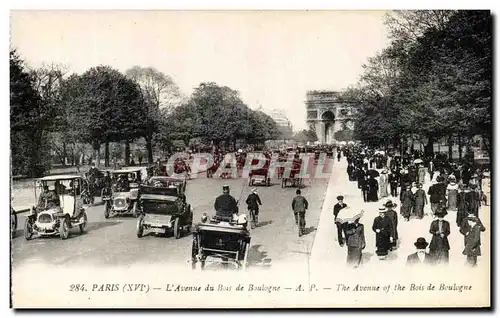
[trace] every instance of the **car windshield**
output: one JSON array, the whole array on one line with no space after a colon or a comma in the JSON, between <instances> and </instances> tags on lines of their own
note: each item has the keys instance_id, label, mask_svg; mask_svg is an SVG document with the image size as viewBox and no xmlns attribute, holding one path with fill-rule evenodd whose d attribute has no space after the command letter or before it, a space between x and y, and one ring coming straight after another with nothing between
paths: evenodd
<instances>
[{"instance_id":1,"label":"car windshield","mask_svg":"<svg viewBox=\"0 0 500 318\"><path fill-rule=\"evenodd\" d=\"M65 179L63 180L42 180L36 183L39 189L38 193L43 193L46 186L49 191L54 191L58 195L76 195L74 190L79 188L80 184L78 179Z\"/></svg>"}]
</instances>

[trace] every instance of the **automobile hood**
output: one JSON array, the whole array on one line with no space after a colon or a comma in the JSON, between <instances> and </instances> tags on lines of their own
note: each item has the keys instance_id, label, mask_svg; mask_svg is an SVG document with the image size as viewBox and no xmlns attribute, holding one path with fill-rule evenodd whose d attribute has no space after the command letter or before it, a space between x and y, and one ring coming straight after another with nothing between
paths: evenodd
<instances>
[{"instance_id":1,"label":"automobile hood","mask_svg":"<svg viewBox=\"0 0 500 318\"><path fill-rule=\"evenodd\" d=\"M43 214L47 214L51 215L58 214L62 212L61 208L57 207L53 207L55 208L51 208L46 210L41 211L38 213L39 215Z\"/></svg>"},{"instance_id":2,"label":"automobile hood","mask_svg":"<svg viewBox=\"0 0 500 318\"><path fill-rule=\"evenodd\" d=\"M114 193L113 198L114 199L122 198L123 199L130 198L130 192L117 192L119 193Z\"/></svg>"},{"instance_id":3,"label":"automobile hood","mask_svg":"<svg viewBox=\"0 0 500 318\"><path fill-rule=\"evenodd\" d=\"M151 214L150 214L146 214L144 218L144 221L154 223L169 224L173 221L172 219L172 215Z\"/></svg>"}]
</instances>

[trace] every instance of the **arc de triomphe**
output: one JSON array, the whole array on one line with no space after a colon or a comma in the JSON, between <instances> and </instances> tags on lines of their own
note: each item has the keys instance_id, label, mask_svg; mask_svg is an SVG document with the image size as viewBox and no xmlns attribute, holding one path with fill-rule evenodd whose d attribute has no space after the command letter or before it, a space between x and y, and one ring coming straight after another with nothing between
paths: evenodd
<instances>
[{"instance_id":1,"label":"arc de triomphe","mask_svg":"<svg viewBox=\"0 0 500 318\"><path fill-rule=\"evenodd\" d=\"M306 96L307 118L307 123L310 129L316 132L318 140L321 144L331 144L335 142L335 133L341 130L354 128L353 118L355 114L355 104L340 100L338 92L330 91L308 91Z\"/></svg>"}]
</instances>

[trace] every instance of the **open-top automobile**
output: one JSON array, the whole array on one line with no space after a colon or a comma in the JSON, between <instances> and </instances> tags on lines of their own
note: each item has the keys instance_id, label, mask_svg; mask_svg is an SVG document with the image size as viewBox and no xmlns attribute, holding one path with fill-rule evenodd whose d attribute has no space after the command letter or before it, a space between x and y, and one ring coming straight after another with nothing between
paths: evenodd
<instances>
[{"instance_id":1,"label":"open-top automobile","mask_svg":"<svg viewBox=\"0 0 500 318\"><path fill-rule=\"evenodd\" d=\"M155 186L141 186L140 191L141 194L138 201L137 208L140 214L137 223L137 235L140 239L147 232L158 234L172 234L177 239L181 238L183 234L190 233L193 219L193 212L190 205L186 203L186 199L182 184L171 185L166 187L157 185Z\"/></svg>"},{"instance_id":2,"label":"open-top automobile","mask_svg":"<svg viewBox=\"0 0 500 318\"><path fill-rule=\"evenodd\" d=\"M70 229L77 228L83 233L87 223L86 205L84 205L81 195L82 178L77 175L58 175L50 176L35 180L35 202L38 202L36 206L32 207L29 215L27 216L24 227L24 235L27 240L31 240L34 235L43 236L59 235L64 240L68 238Z\"/></svg>"},{"instance_id":3,"label":"open-top automobile","mask_svg":"<svg viewBox=\"0 0 500 318\"><path fill-rule=\"evenodd\" d=\"M144 168L130 168L111 171L112 179L112 194L108 197L104 197L105 207L104 215L106 219L116 215L122 216L123 215L131 214L135 217L137 217L137 200L139 196L139 187L143 179L143 172Z\"/></svg>"}]
</instances>

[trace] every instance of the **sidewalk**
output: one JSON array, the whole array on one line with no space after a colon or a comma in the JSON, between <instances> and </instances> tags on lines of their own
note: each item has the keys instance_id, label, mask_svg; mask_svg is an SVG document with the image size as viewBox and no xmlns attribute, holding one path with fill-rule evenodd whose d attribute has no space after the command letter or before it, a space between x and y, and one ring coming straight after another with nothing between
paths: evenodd
<instances>
[{"instance_id":1,"label":"sidewalk","mask_svg":"<svg viewBox=\"0 0 500 318\"><path fill-rule=\"evenodd\" d=\"M388 197L380 198L378 202L364 203L361 192L357 187L357 182L350 182L346 172L347 162L344 156L340 162L335 162L326 195L310 259L312 275L319 279L327 272L342 268L345 273L347 250L345 246L341 248L336 240L337 232L334 222L333 211L337 195L343 195L345 203L353 209L366 211L360 221L364 226L366 247L363 251L362 266L356 271L356 275L375 274L383 268L385 273L393 271L394 275L404 274L407 255L415 252L414 243L418 237L424 237L429 243L432 237L428 230L434 217L429 215L420 220L412 219L408 222L404 221L400 213L400 205L399 196L395 198ZM389 254L388 260L380 261L375 253L375 234L372 230L373 219L378 215L378 209L388 198L397 204L399 241L399 248ZM451 246L450 255L450 266L463 268L466 258L462 254L464 246L463 237L456 225L456 212L449 211L445 219L450 222L451 233L448 238ZM487 230L481 234L482 248L482 255L478 259L478 269L487 275L490 256L490 206L482 206L479 215ZM423 188L427 192L431 184L428 176ZM424 212L431 214L430 205L426 205Z\"/></svg>"}]
</instances>

